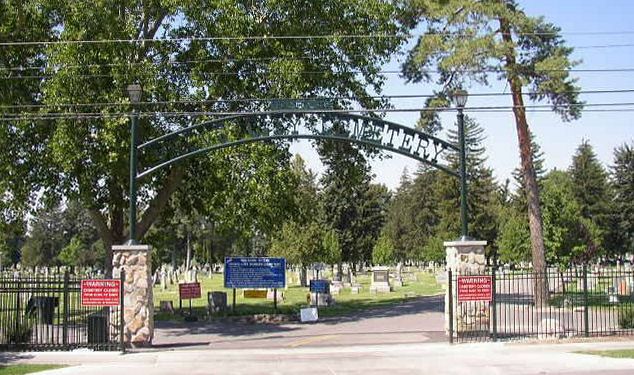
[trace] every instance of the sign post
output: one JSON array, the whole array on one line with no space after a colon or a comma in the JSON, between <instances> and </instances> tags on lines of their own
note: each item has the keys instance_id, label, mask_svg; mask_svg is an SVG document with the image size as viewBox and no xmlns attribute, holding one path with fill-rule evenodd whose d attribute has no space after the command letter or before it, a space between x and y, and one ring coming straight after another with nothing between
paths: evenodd
<instances>
[{"instance_id":1,"label":"sign post","mask_svg":"<svg viewBox=\"0 0 634 375\"><path fill-rule=\"evenodd\" d=\"M182 299L189 299L189 316L184 319L187 321L197 321L197 317L194 316L192 312L192 299L197 298L201 298L201 288L199 282L193 283L183 283L179 284L179 306L182 314Z\"/></svg>"}]
</instances>

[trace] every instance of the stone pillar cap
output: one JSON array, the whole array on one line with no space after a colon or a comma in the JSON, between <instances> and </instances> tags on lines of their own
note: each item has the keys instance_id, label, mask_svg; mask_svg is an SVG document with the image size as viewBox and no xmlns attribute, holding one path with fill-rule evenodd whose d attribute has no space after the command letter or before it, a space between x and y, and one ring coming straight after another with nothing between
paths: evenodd
<instances>
[{"instance_id":1,"label":"stone pillar cap","mask_svg":"<svg viewBox=\"0 0 634 375\"><path fill-rule=\"evenodd\" d=\"M487 241L470 240L466 241L451 241L445 242L443 243L445 247L457 247L476 246L485 246L487 245Z\"/></svg>"},{"instance_id":2,"label":"stone pillar cap","mask_svg":"<svg viewBox=\"0 0 634 375\"><path fill-rule=\"evenodd\" d=\"M142 245L138 244L140 245L113 245L112 248L113 251L150 251L152 247L150 246L152 245Z\"/></svg>"}]
</instances>

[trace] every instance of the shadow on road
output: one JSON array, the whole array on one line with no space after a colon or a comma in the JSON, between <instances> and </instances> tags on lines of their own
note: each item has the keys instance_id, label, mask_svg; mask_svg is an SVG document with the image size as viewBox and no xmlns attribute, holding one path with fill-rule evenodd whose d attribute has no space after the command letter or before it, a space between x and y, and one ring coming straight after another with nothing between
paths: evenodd
<instances>
[{"instance_id":1,"label":"shadow on road","mask_svg":"<svg viewBox=\"0 0 634 375\"><path fill-rule=\"evenodd\" d=\"M172 345L187 346L223 342L218 338L226 337L234 342L282 339L291 336L296 339L313 336L314 334L302 332L308 330L319 330L319 327L330 327L339 324L359 322L369 319L411 318L418 319L413 315L431 313L444 313L444 295L415 298L396 305L363 310L343 316L329 317L321 319L318 323L310 324L304 324L296 322L277 324L257 323L246 323L227 320L221 321L187 323L169 322L156 322L157 347ZM420 333L424 330L419 323L412 327L410 322L407 326L397 331L404 334L413 333ZM443 327L431 327L429 333L441 331ZM395 332L375 332L374 334L390 334ZM360 331L356 332L349 333L361 335L366 334Z\"/></svg>"}]
</instances>

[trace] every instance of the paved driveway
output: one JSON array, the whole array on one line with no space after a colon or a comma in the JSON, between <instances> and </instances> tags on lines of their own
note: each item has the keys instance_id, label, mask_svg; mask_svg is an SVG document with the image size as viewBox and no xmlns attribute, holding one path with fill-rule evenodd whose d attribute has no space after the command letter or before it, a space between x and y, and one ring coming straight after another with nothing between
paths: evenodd
<instances>
[{"instance_id":1,"label":"paved driveway","mask_svg":"<svg viewBox=\"0 0 634 375\"><path fill-rule=\"evenodd\" d=\"M289 348L311 346L329 346L437 342L446 340L443 329L444 309L444 296L433 296L414 299L392 307L368 310L349 316L324 319L317 323L249 324L234 322L205 322L176 324L158 321L156 325L154 344L156 348L196 347L207 346L219 349L246 348L254 349L261 348Z\"/></svg>"}]
</instances>

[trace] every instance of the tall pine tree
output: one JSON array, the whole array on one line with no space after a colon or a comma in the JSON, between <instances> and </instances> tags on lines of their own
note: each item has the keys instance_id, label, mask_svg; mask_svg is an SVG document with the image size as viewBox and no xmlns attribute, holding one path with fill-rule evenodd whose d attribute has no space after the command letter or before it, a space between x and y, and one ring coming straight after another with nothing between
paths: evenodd
<instances>
[{"instance_id":1,"label":"tall pine tree","mask_svg":"<svg viewBox=\"0 0 634 375\"><path fill-rule=\"evenodd\" d=\"M592 222L602 232L607 232L609 207L609 190L608 177L607 173L599 161L592 147L586 139L578 147L572 160L572 164L569 171L573 185L574 195L580 207L581 215Z\"/></svg>"},{"instance_id":2,"label":"tall pine tree","mask_svg":"<svg viewBox=\"0 0 634 375\"><path fill-rule=\"evenodd\" d=\"M473 119L465 117L465 142L467 149L468 214L469 224L469 235L480 240L485 240L492 244L497 236L497 208L496 208L498 189L493 177L492 170L485 165L487 160L483 143L485 138L483 129ZM436 233L451 237L445 239L457 238L460 231L460 189L458 179L445 174L439 174L435 185L440 221L436 229ZM447 155L447 162L452 168L457 170L459 165L459 154L455 152ZM447 136L449 142L458 143L458 135L456 130L450 129Z\"/></svg>"},{"instance_id":3,"label":"tall pine tree","mask_svg":"<svg viewBox=\"0 0 634 375\"><path fill-rule=\"evenodd\" d=\"M614 150L614 164L611 168L611 185L613 193L613 198L611 202L610 229L607 236L606 246L611 254L622 255L627 253L634 254L634 145L623 144Z\"/></svg>"}]
</instances>

